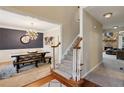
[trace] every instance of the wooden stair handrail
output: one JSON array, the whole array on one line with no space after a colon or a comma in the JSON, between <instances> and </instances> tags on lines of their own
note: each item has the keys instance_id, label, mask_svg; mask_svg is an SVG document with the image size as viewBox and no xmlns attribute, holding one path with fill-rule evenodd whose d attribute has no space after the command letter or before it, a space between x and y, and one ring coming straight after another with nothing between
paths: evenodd
<instances>
[{"instance_id":1,"label":"wooden stair handrail","mask_svg":"<svg viewBox=\"0 0 124 93\"><path fill-rule=\"evenodd\" d=\"M57 45L51 46L51 47L55 48L59 46L61 44L60 41Z\"/></svg>"},{"instance_id":2,"label":"wooden stair handrail","mask_svg":"<svg viewBox=\"0 0 124 93\"><path fill-rule=\"evenodd\" d=\"M80 40L78 42L74 47L73 45L73 49L80 49L82 47L79 46L81 41L82 41L82 37L80 37L76 38Z\"/></svg>"}]
</instances>

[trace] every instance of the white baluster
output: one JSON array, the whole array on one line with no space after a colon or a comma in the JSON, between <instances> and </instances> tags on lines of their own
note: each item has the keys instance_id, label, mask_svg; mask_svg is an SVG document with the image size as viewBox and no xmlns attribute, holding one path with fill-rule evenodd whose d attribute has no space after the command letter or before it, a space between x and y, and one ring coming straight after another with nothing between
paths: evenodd
<instances>
[{"instance_id":1,"label":"white baluster","mask_svg":"<svg viewBox=\"0 0 124 93\"><path fill-rule=\"evenodd\" d=\"M73 76L73 80L76 80L76 49L73 49L73 70L72 74Z\"/></svg>"},{"instance_id":2,"label":"white baluster","mask_svg":"<svg viewBox=\"0 0 124 93\"><path fill-rule=\"evenodd\" d=\"M81 61L80 63L81 59L81 55L80 57L81 54L80 49L73 49L73 78L75 81L79 81L80 79L80 73L81 65L80 67Z\"/></svg>"},{"instance_id":3,"label":"white baluster","mask_svg":"<svg viewBox=\"0 0 124 93\"><path fill-rule=\"evenodd\" d=\"M77 81L81 80L80 79L80 70L81 68L80 63L81 65L80 59L81 61L80 57L81 53L80 55L80 49L77 49Z\"/></svg>"}]
</instances>

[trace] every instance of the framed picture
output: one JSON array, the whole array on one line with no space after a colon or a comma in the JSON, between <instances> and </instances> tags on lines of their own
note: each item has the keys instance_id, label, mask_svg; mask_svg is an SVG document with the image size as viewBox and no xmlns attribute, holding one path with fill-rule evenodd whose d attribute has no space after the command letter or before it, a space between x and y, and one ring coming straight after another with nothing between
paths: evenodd
<instances>
[{"instance_id":1,"label":"framed picture","mask_svg":"<svg viewBox=\"0 0 124 93\"><path fill-rule=\"evenodd\" d=\"M52 45L54 40L54 37L50 36L52 37L45 37L45 45Z\"/></svg>"}]
</instances>

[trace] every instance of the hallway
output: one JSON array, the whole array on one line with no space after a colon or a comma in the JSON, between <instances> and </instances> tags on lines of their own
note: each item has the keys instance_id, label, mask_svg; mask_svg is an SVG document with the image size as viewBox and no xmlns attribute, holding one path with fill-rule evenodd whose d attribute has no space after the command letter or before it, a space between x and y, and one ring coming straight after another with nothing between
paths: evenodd
<instances>
[{"instance_id":1,"label":"hallway","mask_svg":"<svg viewBox=\"0 0 124 93\"><path fill-rule=\"evenodd\" d=\"M103 53L103 60L102 64L98 67L92 72L87 76L85 78L92 82L93 82L103 87L124 87L124 70L120 70L120 67L124 67L124 63L123 63L124 61L122 60L116 60L116 56L112 55L107 55Z\"/></svg>"}]
</instances>

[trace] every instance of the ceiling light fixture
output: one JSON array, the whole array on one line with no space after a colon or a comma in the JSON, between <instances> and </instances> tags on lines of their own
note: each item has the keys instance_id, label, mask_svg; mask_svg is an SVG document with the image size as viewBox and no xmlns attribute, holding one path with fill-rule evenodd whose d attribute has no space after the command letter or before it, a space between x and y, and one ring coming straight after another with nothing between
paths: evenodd
<instances>
[{"instance_id":1,"label":"ceiling light fixture","mask_svg":"<svg viewBox=\"0 0 124 93\"><path fill-rule=\"evenodd\" d=\"M38 33L32 28L33 29L29 28L27 31L26 35L28 35L29 36L31 40L36 40L38 36ZM33 25L35 24L31 23L31 27L33 27Z\"/></svg>"},{"instance_id":2,"label":"ceiling light fixture","mask_svg":"<svg viewBox=\"0 0 124 93\"><path fill-rule=\"evenodd\" d=\"M119 27L117 26L113 26L113 29L117 29Z\"/></svg>"},{"instance_id":3,"label":"ceiling light fixture","mask_svg":"<svg viewBox=\"0 0 124 93\"><path fill-rule=\"evenodd\" d=\"M105 13L103 16L106 18L111 18L112 17L112 13Z\"/></svg>"}]
</instances>

